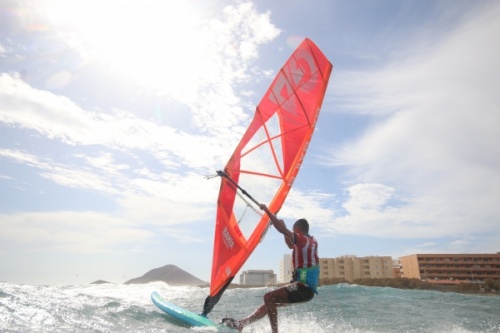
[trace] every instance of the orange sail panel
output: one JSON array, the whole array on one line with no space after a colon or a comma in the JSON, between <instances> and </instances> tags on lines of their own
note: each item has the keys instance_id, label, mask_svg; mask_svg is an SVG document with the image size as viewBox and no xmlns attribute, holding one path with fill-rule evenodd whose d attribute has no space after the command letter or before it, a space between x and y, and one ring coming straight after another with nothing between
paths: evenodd
<instances>
[{"instance_id":1,"label":"orange sail panel","mask_svg":"<svg viewBox=\"0 0 500 333\"><path fill-rule=\"evenodd\" d=\"M205 305L204 314L209 312L258 244L269 226L269 218L259 209L258 205L247 197L234 185L232 181L267 205L271 211L276 212L280 210L298 172L314 130L333 66L316 45L309 39L305 39L293 53L278 74L258 106L252 121L225 167L224 174L232 180L222 176L217 209L210 292Z\"/></svg>"}]
</instances>

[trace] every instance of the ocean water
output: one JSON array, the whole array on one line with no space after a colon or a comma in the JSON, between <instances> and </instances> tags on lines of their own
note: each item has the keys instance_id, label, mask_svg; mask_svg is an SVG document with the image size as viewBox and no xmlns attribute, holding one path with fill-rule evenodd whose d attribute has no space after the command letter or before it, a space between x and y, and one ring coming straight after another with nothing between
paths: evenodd
<instances>
[{"instance_id":1,"label":"ocean water","mask_svg":"<svg viewBox=\"0 0 500 333\"><path fill-rule=\"evenodd\" d=\"M50 286L22 285L0 282L0 332L205 332L216 332L216 328L188 328L179 326L151 303L150 294L155 290L165 298L194 312L201 312L204 300L208 293L207 288L169 286L163 283L154 283L142 285L117 285L113 284L91 285L60 285ZM500 332L500 296L470 295L432 291L406 290L341 284L320 287L319 294L311 302L279 309L280 332L357 332ZM257 288L253 289L232 289L227 291L210 315L211 320L217 321L226 316L241 318L251 313L261 304L264 293L272 288ZM243 332L271 332L267 317L245 328ZM228 328L221 332L232 332Z\"/></svg>"}]
</instances>

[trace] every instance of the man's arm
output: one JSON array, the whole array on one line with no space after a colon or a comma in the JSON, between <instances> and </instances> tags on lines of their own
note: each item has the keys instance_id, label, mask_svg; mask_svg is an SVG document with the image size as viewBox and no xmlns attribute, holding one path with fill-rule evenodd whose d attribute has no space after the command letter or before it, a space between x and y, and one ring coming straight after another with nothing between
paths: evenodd
<instances>
[{"instance_id":1,"label":"man's arm","mask_svg":"<svg viewBox=\"0 0 500 333\"><path fill-rule=\"evenodd\" d=\"M293 237L294 237L292 233L292 238L289 238L289 236L284 235L284 239L287 245L290 249L293 249Z\"/></svg>"},{"instance_id":2,"label":"man's arm","mask_svg":"<svg viewBox=\"0 0 500 333\"><path fill-rule=\"evenodd\" d=\"M272 224L273 224L277 231L278 231L284 235L285 241L287 245L289 248L293 248L293 232L289 230L283 220L277 218L276 215L269 211L268 207L264 204L260 204L260 208L266 212L266 213L270 218Z\"/></svg>"}]
</instances>

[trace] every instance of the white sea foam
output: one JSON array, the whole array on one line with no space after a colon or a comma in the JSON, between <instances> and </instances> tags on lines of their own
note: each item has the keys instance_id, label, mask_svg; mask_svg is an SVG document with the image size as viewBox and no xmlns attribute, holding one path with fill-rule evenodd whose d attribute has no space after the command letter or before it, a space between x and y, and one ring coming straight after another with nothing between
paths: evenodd
<instances>
[{"instance_id":1,"label":"white sea foam","mask_svg":"<svg viewBox=\"0 0 500 333\"><path fill-rule=\"evenodd\" d=\"M425 291L370 287L337 285L321 287L318 295L310 302L279 309L280 332L292 333L307 332L316 333L339 332L343 333L410 332L445 332L458 333L481 332L500 332L500 297L494 297ZM0 333L21 332L163 332L215 332L214 328L188 328L179 326L151 303L150 296L154 290L167 299L194 312L201 312L208 288L169 286L161 282L148 284L126 285L109 284L70 286L45 286L19 285L2 282L0 286ZM238 318L246 317L262 304L262 297L271 288L229 289L209 316L215 322L227 316ZM269 321L265 318L250 325L242 332L264 333L270 331ZM222 332L232 332L228 328Z\"/></svg>"}]
</instances>

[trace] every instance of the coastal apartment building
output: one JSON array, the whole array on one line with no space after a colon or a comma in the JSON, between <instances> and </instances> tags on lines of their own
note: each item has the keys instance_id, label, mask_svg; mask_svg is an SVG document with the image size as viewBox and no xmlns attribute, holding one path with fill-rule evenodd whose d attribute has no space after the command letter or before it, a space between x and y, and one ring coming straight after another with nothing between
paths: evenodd
<instances>
[{"instance_id":1,"label":"coastal apartment building","mask_svg":"<svg viewBox=\"0 0 500 333\"><path fill-rule=\"evenodd\" d=\"M253 286L260 286L275 285L277 281L276 280L276 274L274 274L273 270L250 270L244 271L240 275L240 285Z\"/></svg>"},{"instance_id":2,"label":"coastal apartment building","mask_svg":"<svg viewBox=\"0 0 500 333\"><path fill-rule=\"evenodd\" d=\"M340 278L352 283L355 279L369 278L394 278L393 262L391 256L378 256L358 257L350 255L333 258L320 258L320 280Z\"/></svg>"},{"instance_id":3,"label":"coastal apartment building","mask_svg":"<svg viewBox=\"0 0 500 333\"><path fill-rule=\"evenodd\" d=\"M399 259L394 259L392 260L393 270L393 277L396 278L401 278L401 264Z\"/></svg>"},{"instance_id":4,"label":"coastal apartment building","mask_svg":"<svg viewBox=\"0 0 500 333\"><path fill-rule=\"evenodd\" d=\"M477 281L483 281L486 279L500 279L500 253L494 254L416 254L400 257L401 269L401 276L404 278L415 278L424 280L428 279L435 280L459 280L472 282Z\"/></svg>"}]
</instances>

